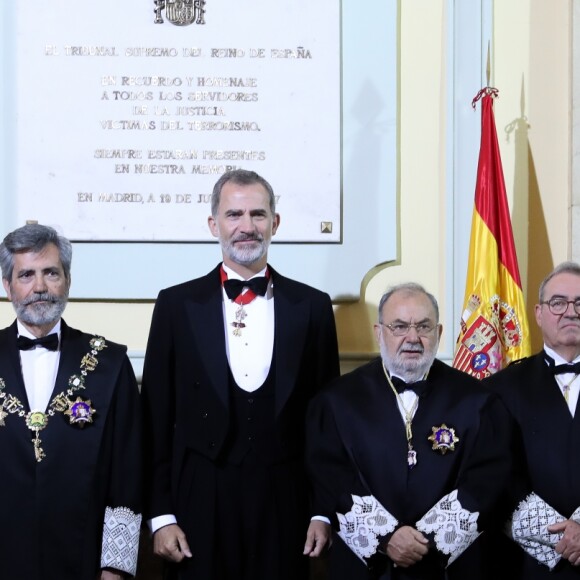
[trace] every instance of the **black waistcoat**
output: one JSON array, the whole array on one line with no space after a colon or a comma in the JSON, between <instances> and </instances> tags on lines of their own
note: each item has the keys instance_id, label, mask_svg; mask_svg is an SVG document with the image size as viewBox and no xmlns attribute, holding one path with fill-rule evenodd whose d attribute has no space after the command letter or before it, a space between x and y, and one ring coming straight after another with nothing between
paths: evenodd
<instances>
[{"instance_id":1,"label":"black waistcoat","mask_svg":"<svg viewBox=\"0 0 580 580\"><path fill-rule=\"evenodd\" d=\"M228 464L240 465L243 461L252 463L265 464L275 462L276 458L281 452L278 439L275 432L275 374L273 364L265 381L258 389L252 392L247 392L238 386L230 370L229 371L230 425L228 437L222 457Z\"/></svg>"}]
</instances>

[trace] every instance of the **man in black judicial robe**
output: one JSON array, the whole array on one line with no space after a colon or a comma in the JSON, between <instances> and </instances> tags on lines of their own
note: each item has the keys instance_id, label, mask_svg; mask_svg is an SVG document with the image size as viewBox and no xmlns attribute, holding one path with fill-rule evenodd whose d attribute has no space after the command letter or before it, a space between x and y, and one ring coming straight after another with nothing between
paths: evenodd
<instances>
[{"instance_id":1,"label":"man in black judicial robe","mask_svg":"<svg viewBox=\"0 0 580 580\"><path fill-rule=\"evenodd\" d=\"M155 307L145 359L143 385L146 456L147 510L155 552L174 564L174 575L180 579L215 580L299 580L307 577L308 555L317 555L326 539L311 531L303 461L304 419L307 403L317 390L339 372L336 331L330 298L324 293L283 276L267 264L267 249L279 223L271 185L253 171L235 170L224 174L214 186L209 227L222 246L223 263L205 276L161 291Z\"/></svg>"},{"instance_id":2,"label":"man in black judicial robe","mask_svg":"<svg viewBox=\"0 0 580 580\"><path fill-rule=\"evenodd\" d=\"M312 401L307 418L307 465L313 488L313 511L327 517L334 529L334 540L330 552L330 580L406 579L429 580L483 578L481 554L478 548L478 536L493 519L496 499L507 482L510 470L508 415L498 397L488 391L475 379L435 359L441 332L436 299L419 285L410 283L393 287L380 299L378 323L374 327L381 353L380 357L334 381Z\"/></svg>"},{"instance_id":3,"label":"man in black judicial robe","mask_svg":"<svg viewBox=\"0 0 580 580\"><path fill-rule=\"evenodd\" d=\"M544 349L535 355L514 363L485 381L486 385L498 393L510 412L516 429L518 446L513 449L519 475L509 487L506 499L510 508L506 536L496 538L500 543L495 546L498 564L494 576L499 580L571 580L580 578L580 414L577 406L580 390L580 264L565 261L555 268L540 285L539 302L535 307L536 320L542 332Z\"/></svg>"},{"instance_id":4,"label":"man in black judicial robe","mask_svg":"<svg viewBox=\"0 0 580 580\"><path fill-rule=\"evenodd\" d=\"M68 327L61 317L67 301L70 284L71 243L51 228L36 224L29 224L7 235L0 247L0 262L4 287L17 313L17 320L9 327L0 331L0 455L4 466L0 480L1 513L0 552L0 577L9 579L108 580L125 578L135 574L139 541L141 466L139 395L135 378L124 346Z\"/></svg>"}]
</instances>

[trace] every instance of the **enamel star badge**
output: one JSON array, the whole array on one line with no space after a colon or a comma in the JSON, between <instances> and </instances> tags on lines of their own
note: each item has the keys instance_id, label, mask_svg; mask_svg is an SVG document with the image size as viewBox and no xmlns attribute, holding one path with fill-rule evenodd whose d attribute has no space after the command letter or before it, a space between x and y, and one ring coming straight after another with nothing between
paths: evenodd
<instances>
[{"instance_id":1,"label":"enamel star badge","mask_svg":"<svg viewBox=\"0 0 580 580\"><path fill-rule=\"evenodd\" d=\"M455 444L459 442L459 438L456 436L455 429L448 427L444 422L441 426L432 426L432 433L428 438L429 441L433 443L432 448L434 450L440 451L442 455L445 455L447 451L455 451Z\"/></svg>"},{"instance_id":2,"label":"enamel star badge","mask_svg":"<svg viewBox=\"0 0 580 580\"><path fill-rule=\"evenodd\" d=\"M83 428L87 423L92 423L93 421L92 416L96 411L92 408L90 399L84 400L78 395L75 401L69 401L69 408L63 413L68 416L71 425L75 425Z\"/></svg>"}]
</instances>

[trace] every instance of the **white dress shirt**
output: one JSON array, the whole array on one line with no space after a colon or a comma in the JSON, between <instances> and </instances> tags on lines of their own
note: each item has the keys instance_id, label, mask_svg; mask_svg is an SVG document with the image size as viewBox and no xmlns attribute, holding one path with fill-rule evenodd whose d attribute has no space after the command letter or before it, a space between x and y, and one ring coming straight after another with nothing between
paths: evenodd
<instances>
[{"instance_id":1,"label":"white dress shirt","mask_svg":"<svg viewBox=\"0 0 580 580\"><path fill-rule=\"evenodd\" d=\"M231 324L237 320L235 314L241 306L229 299L223 287L224 330L226 339L226 351L231 371L238 386L249 393L256 390L263 384L267 377L271 366L274 342L274 306L273 283L271 277L265 296L258 296L248 304L243 306L246 316L244 320L245 327L241 328L240 336L233 335L234 328ZM228 275L228 279L243 279L231 269L224 265L224 269ZM266 268L253 277L264 276Z\"/></svg>"},{"instance_id":2,"label":"white dress shirt","mask_svg":"<svg viewBox=\"0 0 580 580\"><path fill-rule=\"evenodd\" d=\"M30 410L46 411L54 389L60 357L60 350L52 351L38 345L29 350L20 350L21 368ZM32 339L36 338L17 320L18 335L27 337ZM58 333L60 345L61 324L60 319L48 334Z\"/></svg>"},{"instance_id":3,"label":"white dress shirt","mask_svg":"<svg viewBox=\"0 0 580 580\"><path fill-rule=\"evenodd\" d=\"M572 373L555 374L555 378L562 392L563 396L565 396L565 390L568 390L567 404L569 408L571 415L574 416L578 399L580 392L580 376ZM548 347L544 343L544 350L549 356L553 358L555 365L572 363L576 363L580 361L580 356L575 358L573 361L568 361L564 359L552 349Z\"/></svg>"}]
</instances>

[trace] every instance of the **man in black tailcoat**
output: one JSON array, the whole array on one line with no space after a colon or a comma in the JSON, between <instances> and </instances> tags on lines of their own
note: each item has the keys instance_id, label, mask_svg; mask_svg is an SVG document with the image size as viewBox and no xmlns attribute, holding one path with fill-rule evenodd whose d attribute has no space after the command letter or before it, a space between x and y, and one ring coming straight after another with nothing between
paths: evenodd
<instances>
[{"instance_id":1,"label":"man in black tailcoat","mask_svg":"<svg viewBox=\"0 0 580 580\"><path fill-rule=\"evenodd\" d=\"M174 564L175 578L199 580L299 580L307 577L307 555L317 555L325 539L311 530L303 464L304 417L307 403L318 389L339 372L337 342L333 312L329 295L283 276L267 264L267 250L280 222L270 184L254 172L236 169L223 175L213 189L209 227L221 244L223 262L205 276L161 291L155 306L145 360L143 382L147 460L147 516L153 532L154 551Z\"/></svg>"}]
</instances>

